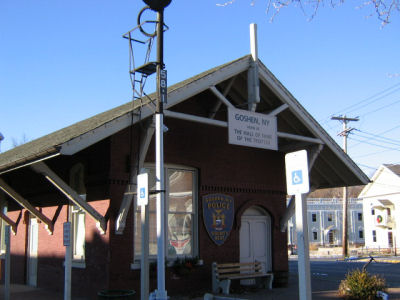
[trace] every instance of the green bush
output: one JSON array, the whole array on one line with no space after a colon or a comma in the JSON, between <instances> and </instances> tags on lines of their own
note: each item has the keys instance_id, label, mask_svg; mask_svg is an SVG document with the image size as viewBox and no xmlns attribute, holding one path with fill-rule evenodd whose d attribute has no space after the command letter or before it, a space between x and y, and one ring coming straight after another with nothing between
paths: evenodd
<instances>
[{"instance_id":1,"label":"green bush","mask_svg":"<svg viewBox=\"0 0 400 300\"><path fill-rule=\"evenodd\" d=\"M368 300L377 299L376 296L377 291L386 291L386 282L384 278L378 275L373 275L369 274L366 270L361 270L357 269L352 271L347 274L345 279L341 281L338 292L340 296L346 299L359 299Z\"/></svg>"}]
</instances>

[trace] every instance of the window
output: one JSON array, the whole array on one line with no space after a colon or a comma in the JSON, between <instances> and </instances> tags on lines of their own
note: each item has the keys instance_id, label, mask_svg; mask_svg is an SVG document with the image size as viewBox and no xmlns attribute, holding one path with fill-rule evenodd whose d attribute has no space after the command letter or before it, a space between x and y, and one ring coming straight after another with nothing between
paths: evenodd
<instances>
[{"instance_id":1,"label":"window","mask_svg":"<svg viewBox=\"0 0 400 300\"><path fill-rule=\"evenodd\" d=\"M362 213L358 213L358 221L362 221L363 220L362 217Z\"/></svg>"},{"instance_id":2,"label":"window","mask_svg":"<svg viewBox=\"0 0 400 300\"><path fill-rule=\"evenodd\" d=\"M360 239L363 239L364 238L364 234L363 230L359 230L358 234Z\"/></svg>"},{"instance_id":3,"label":"window","mask_svg":"<svg viewBox=\"0 0 400 300\"><path fill-rule=\"evenodd\" d=\"M333 214L332 213L328 213L327 220L330 222L334 221L333 220Z\"/></svg>"},{"instance_id":4,"label":"window","mask_svg":"<svg viewBox=\"0 0 400 300\"><path fill-rule=\"evenodd\" d=\"M316 222L317 217L316 214L317 213L312 213L312 222Z\"/></svg>"},{"instance_id":5,"label":"window","mask_svg":"<svg viewBox=\"0 0 400 300\"><path fill-rule=\"evenodd\" d=\"M0 255L2 255L6 253L5 236L5 226L7 225L5 221L4 220L0 218ZM4 195L1 191L0 194L0 208L1 212L7 215L7 208L5 199L3 197Z\"/></svg>"},{"instance_id":6,"label":"window","mask_svg":"<svg viewBox=\"0 0 400 300\"><path fill-rule=\"evenodd\" d=\"M315 242L318 238L318 233L314 231L313 234L313 239Z\"/></svg>"},{"instance_id":7,"label":"window","mask_svg":"<svg viewBox=\"0 0 400 300\"><path fill-rule=\"evenodd\" d=\"M375 210L373 209L371 209L371 215L375 215Z\"/></svg>"},{"instance_id":8,"label":"window","mask_svg":"<svg viewBox=\"0 0 400 300\"><path fill-rule=\"evenodd\" d=\"M86 215L85 212L76 205L72 204L70 207L70 218L72 234L73 241L72 246L72 252L73 261L79 263L84 263L85 259L85 219ZM76 164L71 168L70 173L70 186L86 201L86 191L84 183L84 168L83 164Z\"/></svg>"},{"instance_id":9,"label":"window","mask_svg":"<svg viewBox=\"0 0 400 300\"><path fill-rule=\"evenodd\" d=\"M167 167L165 168L166 206L166 214L165 219L166 223L166 253L169 259L179 256L193 257L197 255L197 238L196 197L197 193L195 188L196 176L196 171L192 169ZM149 200L149 256L156 256L157 252L156 217L156 195L150 195ZM135 204L135 216L134 241L134 254L135 260L139 260L141 253L141 218L140 213L141 208ZM149 190L155 190L155 168L148 168L149 176Z\"/></svg>"},{"instance_id":10,"label":"window","mask_svg":"<svg viewBox=\"0 0 400 300\"><path fill-rule=\"evenodd\" d=\"M390 216L391 216L391 209L390 208L386 208L387 212L387 215Z\"/></svg>"},{"instance_id":11,"label":"window","mask_svg":"<svg viewBox=\"0 0 400 300\"><path fill-rule=\"evenodd\" d=\"M377 241L376 234L376 230L373 230L372 233L373 242L376 242Z\"/></svg>"}]
</instances>

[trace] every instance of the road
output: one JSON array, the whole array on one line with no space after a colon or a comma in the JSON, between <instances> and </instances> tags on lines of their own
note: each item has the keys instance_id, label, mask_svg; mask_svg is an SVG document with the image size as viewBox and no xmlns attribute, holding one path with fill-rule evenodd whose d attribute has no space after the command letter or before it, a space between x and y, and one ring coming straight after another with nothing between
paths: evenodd
<instances>
[{"instance_id":1,"label":"road","mask_svg":"<svg viewBox=\"0 0 400 300\"><path fill-rule=\"evenodd\" d=\"M350 271L357 268L360 269L364 266L365 262L351 261L321 260L313 260L310 262L311 268L311 274L312 288L313 292L320 291L337 290L341 280L344 279L346 274ZM400 263L395 264L391 263L373 262L367 267L368 273L382 275L386 280L388 287L397 289L392 291L393 296L389 299L400 299L400 294L396 295L400 287ZM297 260L291 260L289 263L289 267L290 275L297 278Z\"/></svg>"}]
</instances>

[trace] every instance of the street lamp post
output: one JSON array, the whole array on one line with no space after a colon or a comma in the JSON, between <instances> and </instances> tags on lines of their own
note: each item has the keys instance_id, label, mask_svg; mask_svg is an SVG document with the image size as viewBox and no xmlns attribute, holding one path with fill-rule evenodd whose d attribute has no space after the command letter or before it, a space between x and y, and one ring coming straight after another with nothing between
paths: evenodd
<instances>
[{"instance_id":1,"label":"street lamp post","mask_svg":"<svg viewBox=\"0 0 400 300\"><path fill-rule=\"evenodd\" d=\"M164 8L170 4L171 0L143 0L151 9L157 12L157 70L157 97L155 117L156 125L155 129L156 137L156 188L157 192L156 205L156 212L157 218L156 222L157 230L157 290L151 294L150 299L154 299L167 300L167 292L165 289L165 190L164 167L164 154L163 131L164 123L163 119L164 115L163 109L163 105L167 97L166 72L164 69L163 50L164 13Z\"/></svg>"}]
</instances>

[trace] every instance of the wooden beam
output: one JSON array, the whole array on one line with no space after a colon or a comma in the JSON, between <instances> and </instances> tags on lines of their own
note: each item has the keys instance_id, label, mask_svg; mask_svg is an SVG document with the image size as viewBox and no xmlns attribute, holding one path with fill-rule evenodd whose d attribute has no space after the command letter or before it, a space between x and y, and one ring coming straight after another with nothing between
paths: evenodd
<instances>
[{"instance_id":1,"label":"wooden beam","mask_svg":"<svg viewBox=\"0 0 400 300\"><path fill-rule=\"evenodd\" d=\"M41 174L51 183L58 189L72 202L83 210L94 219L97 223L96 225L101 233L104 234L106 230L106 222L104 217L99 213L91 206L74 190L67 184L57 175L43 162L38 163L31 166L36 172Z\"/></svg>"},{"instance_id":2,"label":"wooden beam","mask_svg":"<svg viewBox=\"0 0 400 300\"><path fill-rule=\"evenodd\" d=\"M51 234L53 233L54 229L54 225L50 219L48 218L38 210L25 199L20 195L13 189L1 178L0 179L0 188L20 205L26 209L33 215L45 224L46 230Z\"/></svg>"},{"instance_id":3,"label":"wooden beam","mask_svg":"<svg viewBox=\"0 0 400 300\"><path fill-rule=\"evenodd\" d=\"M16 235L17 231L17 223L13 221L6 215L2 212L0 210L0 218L4 220L7 224L11 226L11 229L14 235Z\"/></svg>"},{"instance_id":4,"label":"wooden beam","mask_svg":"<svg viewBox=\"0 0 400 300\"><path fill-rule=\"evenodd\" d=\"M288 104L284 103L286 104L284 104L280 106L268 113L269 116L275 116L279 114L279 113L283 111L289 107Z\"/></svg>"},{"instance_id":5,"label":"wooden beam","mask_svg":"<svg viewBox=\"0 0 400 300\"><path fill-rule=\"evenodd\" d=\"M227 99L226 98L215 86L211 86L210 89L219 99L220 100L228 107L234 108L233 104Z\"/></svg>"},{"instance_id":6,"label":"wooden beam","mask_svg":"<svg viewBox=\"0 0 400 300\"><path fill-rule=\"evenodd\" d=\"M221 100L220 102L219 100L215 105L212 111L209 115L209 118L214 119L215 116L217 112L222 104ZM230 90L235 80L236 76L234 78L233 76L226 87L225 87L223 92L223 96L226 97Z\"/></svg>"},{"instance_id":7,"label":"wooden beam","mask_svg":"<svg viewBox=\"0 0 400 300\"><path fill-rule=\"evenodd\" d=\"M131 169L131 177L125 191L116 222L115 229L115 234L123 234L124 229L126 225L126 220L133 198L137 181L137 175L139 170L143 167L146 155L151 141L154 134L155 128L153 122L148 122L143 130L144 131L141 136L140 146L140 150L138 162Z\"/></svg>"},{"instance_id":8,"label":"wooden beam","mask_svg":"<svg viewBox=\"0 0 400 300\"><path fill-rule=\"evenodd\" d=\"M167 110L163 110L166 117L170 117L179 119L184 120L200 123L217 126L222 127L228 127L228 123L224 121L221 121L193 115L176 112Z\"/></svg>"}]
</instances>

